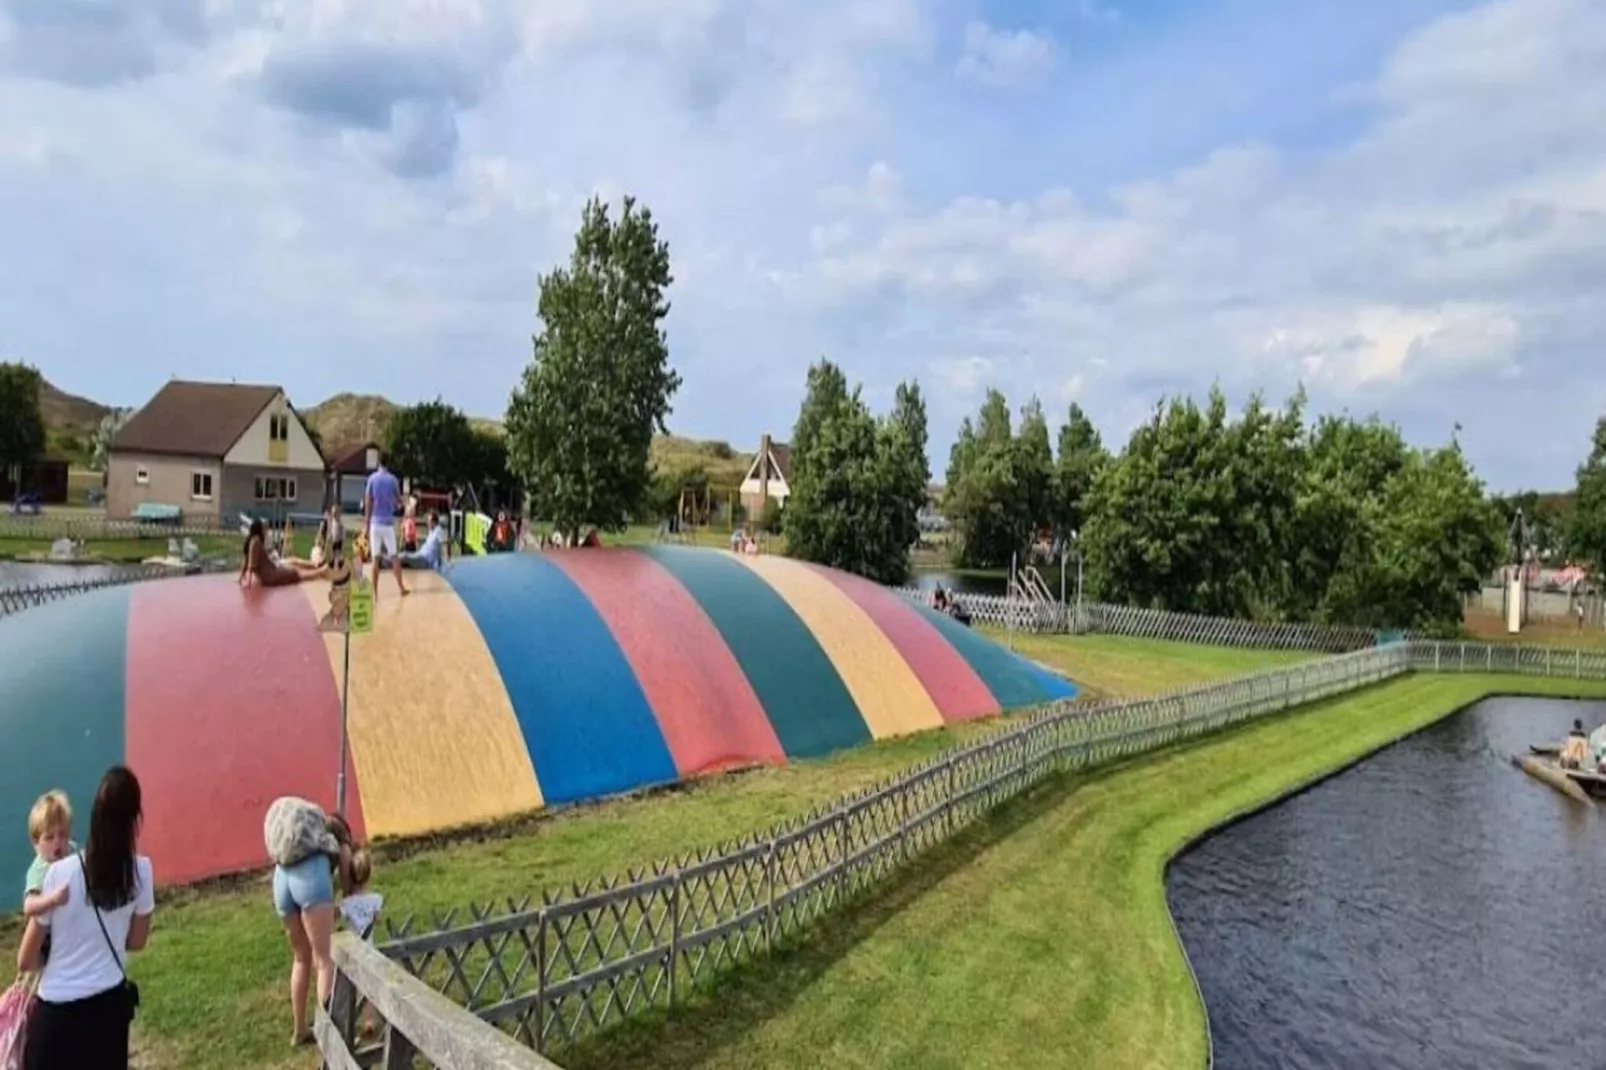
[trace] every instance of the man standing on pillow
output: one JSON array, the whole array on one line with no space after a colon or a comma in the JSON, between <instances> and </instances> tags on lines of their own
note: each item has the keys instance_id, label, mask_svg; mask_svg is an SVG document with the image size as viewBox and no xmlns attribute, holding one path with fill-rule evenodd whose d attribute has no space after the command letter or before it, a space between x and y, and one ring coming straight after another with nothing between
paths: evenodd
<instances>
[{"instance_id":1,"label":"man standing on pillow","mask_svg":"<svg viewBox=\"0 0 1606 1070\"><path fill-rule=\"evenodd\" d=\"M402 596L410 593L403 581L401 556L398 551L395 519L401 495L399 482L386 466L385 457L381 454L377 468L369 477L366 484L364 509L368 530L370 552L372 556L371 582L374 589L374 598L378 598L378 577L382 559L388 559Z\"/></svg>"}]
</instances>

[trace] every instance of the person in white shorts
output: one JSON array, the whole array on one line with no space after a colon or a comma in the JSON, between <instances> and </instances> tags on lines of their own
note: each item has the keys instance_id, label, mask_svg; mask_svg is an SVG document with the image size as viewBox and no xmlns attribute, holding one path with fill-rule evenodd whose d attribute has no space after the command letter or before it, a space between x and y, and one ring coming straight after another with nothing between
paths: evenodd
<instances>
[{"instance_id":1,"label":"person in white shorts","mask_svg":"<svg viewBox=\"0 0 1606 1070\"><path fill-rule=\"evenodd\" d=\"M381 455L377 469L367 479L365 495L365 516L367 521L369 546L372 557L371 581L377 598L380 563L387 558L401 594L405 596L410 593L403 580L401 559L398 549L395 519L401 496L400 483L385 464L385 458Z\"/></svg>"}]
</instances>

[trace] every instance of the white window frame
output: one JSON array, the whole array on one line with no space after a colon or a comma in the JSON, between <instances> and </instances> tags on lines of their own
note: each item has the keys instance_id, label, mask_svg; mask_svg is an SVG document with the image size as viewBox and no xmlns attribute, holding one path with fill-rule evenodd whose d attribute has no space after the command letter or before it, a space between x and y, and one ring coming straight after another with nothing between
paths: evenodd
<instances>
[{"instance_id":1,"label":"white window frame","mask_svg":"<svg viewBox=\"0 0 1606 1070\"><path fill-rule=\"evenodd\" d=\"M254 496L256 502L286 502L294 504L298 501L298 478L272 475L257 475L254 481Z\"/></svg>"},{"instance_id":2,"label":"white window frame","mask_svg":"<svg viewBox=\"0 0 1606 1070\"><path fill-rule=\"evenodd\" d=\"M149 470L146 466L140 465L135 468L134 477L134 481L136 485L144 486L149 484L150 480Z\"/></svg>"},{"instance_id":3,"label":"white window frame","mask_svg":"<svg viewBox=\"0 0 1606 1070\"><path fill-rule=\"evenodd\" d=\"M191 475L191 500L209 502L213 500L214 492L214 479L212 471L192 470ZM198 485L205 489L198 491Z\"/></svg>"}]
</instances>

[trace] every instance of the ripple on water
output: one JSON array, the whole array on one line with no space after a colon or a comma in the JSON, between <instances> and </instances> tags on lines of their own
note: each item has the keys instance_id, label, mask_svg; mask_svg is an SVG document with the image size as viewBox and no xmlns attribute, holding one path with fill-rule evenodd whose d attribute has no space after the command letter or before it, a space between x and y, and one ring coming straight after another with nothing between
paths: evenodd
<instances>
[{"instance_id":1,"label":"ripple on water","mask_svg":"<svg viewBox=\"0 0 1606 1070\"><path fill-rule=\"evenodd\" d=\"M1599 997L1606 944L1606 813L1589 812L1512 768L1509 757L1537 740L1559 738L1575 716L1593 725L1606 718L1606 703L1492 699L1406 740L1318 787L1212 837L1177 860L1168 876L1168 897L1209 1009L1217 1067L1297 1070L1606 1067L1606 1001Z\"/></svg>"}]
</instances>

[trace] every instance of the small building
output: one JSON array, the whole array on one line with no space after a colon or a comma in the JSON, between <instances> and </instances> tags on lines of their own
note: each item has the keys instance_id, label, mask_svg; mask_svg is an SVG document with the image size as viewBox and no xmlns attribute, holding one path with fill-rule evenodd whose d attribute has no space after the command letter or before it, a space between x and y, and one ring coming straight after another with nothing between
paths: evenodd
<instances>
[{"instance_id":1,"label":"small building","mask_svg":"<svg viewBox=\"0 0 1606 1070\"><path fill-rule=\"evenodd\" d=\"M360 513L363 507L367 480L370 474L378 468L382 448L376 442L362 442L341 447L328 453L329 483L326 502L339 501L342 511L348 514Z\"/></svg>"},{"instance_id":2,"label":"small building","mask_svg":"<svg viewBox=\"0 0 1606 1070\"><path fill-rule=\"evenodd\" d=\"M321 512L325 491L325 460L282 389L276 386L172 381L127 420L113 439L108 452L106 507L108 518L124 519L176 510L186 523L218 522L229 527L240 513L275 520L289 514Z\"/></svg>"},{"instance_id":3,"label":"small building","mask_svg":"<svg viewBox=\"0 0 1606 1070\"><path fill-rule=\"evenodd\" d=\"M769 435L764 435L761 440L760 447L739 489L742 506L748 517L755 521L763 514L767 501L774 501L783 509L790 494L788 479L790 470L790 453L788 445L773 443Z\"/></svg>"}]
</instances>

